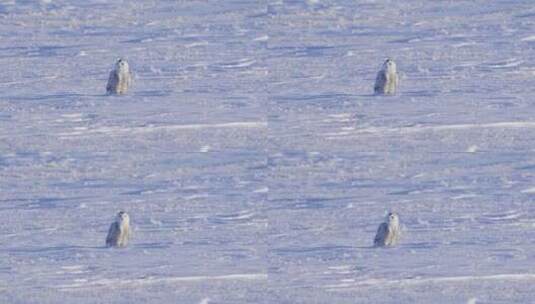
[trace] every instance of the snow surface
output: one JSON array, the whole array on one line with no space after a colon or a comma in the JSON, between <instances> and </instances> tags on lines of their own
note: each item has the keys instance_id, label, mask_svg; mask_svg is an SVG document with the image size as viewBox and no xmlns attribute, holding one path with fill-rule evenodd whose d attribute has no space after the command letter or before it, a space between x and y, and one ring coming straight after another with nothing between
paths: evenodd
<instances>
[{"instance_id":1,"label":"snow surface","mask_svg":"<svg viewBox=\"0 0 535 304\"><path fill-rule=\"evenodd\" d=\"M531 0L505 1L356 1L352 0L184 1L20 1L0 1L0 262L0 303L531 303L535 295L535 206L535 107L535 9ZM376 229L388 210L398 211L404 230L400 245L390 249L371 248ZM107 75L118 57L127 58L135 74L132 90L125 96L105 96ZM372 96L375 74L386 57L395 59L402 78L397 96ZM107 230L118 210L130 213L134 235L127 249L111 249L103 247Z\"/></svg>"}]
</instances>

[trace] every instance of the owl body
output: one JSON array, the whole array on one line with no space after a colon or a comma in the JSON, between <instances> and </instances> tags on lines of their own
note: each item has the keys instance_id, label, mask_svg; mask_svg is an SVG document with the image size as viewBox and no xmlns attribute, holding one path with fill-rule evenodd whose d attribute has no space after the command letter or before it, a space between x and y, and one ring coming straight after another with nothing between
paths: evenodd
<instances>
[{"instance_id":1,"label":"owl body","mask_svg":"<svg viewBox=\"0 0 535 304\"><path fill-rule=\"evenodd\" d=\"M128 62L124 59L119 59L116 63L114 69L110 73L108 81L106 88L108 94L118 95L125 94L131 85L132 78Z\"/></svg>"},{"instance_id":2,"label":"owl body","mask_svg":"<svg viewBox=\"0 0 535 304\"><path fill-rule=\"evenodd\" d=\"M130 236L130 221L129 216L126 212L122 211L117 214L116 219L110 226L106 240L106 247L126 247Z\"/></svg>"},{"instance_id":3,"label":"owl body","mask_svg":"<svg viewBox=\"0 0 535 304\"><path fill-rule=\"evenodd\" d=\"M374 245L378 247L393 246L397 244L399 240L401 233L400 225L399 220L399 216L395 213L389 213L386 218L385 222L380 225L377 231L377 233L374 239Z\"/></svg>"},{"instance_id":4,"label":"owl body","mask_svg":"<svg viewBox=\"0 0 535 304\"><path fill-rule=\"evenodd\" d=\"M396 93L399 80L397 72L397 67L394 61L388 58L383 64L380 70L377 75L374 87L374 91L376 94L387 95L392 95Z\"/></svg>"}]
</instances>

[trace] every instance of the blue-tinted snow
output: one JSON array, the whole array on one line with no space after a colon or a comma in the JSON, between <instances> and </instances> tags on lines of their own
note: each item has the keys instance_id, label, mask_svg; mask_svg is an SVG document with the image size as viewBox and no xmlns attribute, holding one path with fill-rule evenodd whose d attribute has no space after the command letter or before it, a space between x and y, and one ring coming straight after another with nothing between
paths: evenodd
<instances>
[{"instance_id":1,"label":"blue-tinted snow","mask_svg":"<svg viewBox=\"0 0 535 304\"><path fill-rule=\"evenodd\" d=\"M535 295L534 197L535 193L535 114L533 92L535 85L535 10L531 1L135 1L0 1L0 279L0 303L295 303L497 303L530 302ZM387 209L399 212L405 233L399 246L391 249L371 248L373 236ZM117 57L127 57L135 73L133 88L125 97L105 96L105 82ZM135 231L129 247L123 250L103 248L107 228L119 209L130 213ZM401 74L400 94L390 97L372 96L375 73L387 56L395 59Z\"/></svg>"}]
</instances>

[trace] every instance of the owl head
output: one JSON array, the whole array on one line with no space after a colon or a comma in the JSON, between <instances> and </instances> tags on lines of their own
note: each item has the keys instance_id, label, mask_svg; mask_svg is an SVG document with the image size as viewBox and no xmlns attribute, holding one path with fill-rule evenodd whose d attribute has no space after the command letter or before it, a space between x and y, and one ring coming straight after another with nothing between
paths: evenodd
<instances>
[{"instance_id":1,"label":"owl head","mask_svg":"<svg viewBox=\"0 0 535 304\"><path fill-rule=\"evenodd\" d=\"M399 217L397 213L393 212L389 212L386 217L386 222L390 225L396 226L399 225Z\"/></svg>"},{"instance_id":2,"label":"owl head","mask_svg":"<svg viewBox=\"0 0 535 304\"><path fill-rule=\"evenodd\" d=\"M118 59L115 66L117 71L122 72L122 71L127 72L129 71L129 65L127 61L125 59L121 58L119 59Z\"/></svg>"},{"instance_id":3,"label":"owl head","mask_svg":"<svg viewBox=\"0 0 535 304\"><path fill-rule=\"evenodd\" d=\"M121 211L117 214L116 218L117 224L118 222L121 226L124 222L124 224L129 224L129 216L126 212L122 211Z\"/></svg>"},{"instance_id":4,"label":"owl head","mask_svg":"<svg viewBox=\"0 0 535 304\"><path fill-rule=\"evenodd\" d=\"M391 72L396 72L397 66L396 68L396 64L392 59L388 58L387 58L383 64L382 68L384 71Z\"/></svg>"}]
</instances>

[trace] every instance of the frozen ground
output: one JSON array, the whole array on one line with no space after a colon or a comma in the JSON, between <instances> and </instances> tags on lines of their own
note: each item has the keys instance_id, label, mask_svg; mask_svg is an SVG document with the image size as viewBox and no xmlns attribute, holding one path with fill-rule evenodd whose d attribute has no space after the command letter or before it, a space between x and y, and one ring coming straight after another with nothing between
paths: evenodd
<instances>
[{"instance_id":1,"label":"frozen ground","mask_svg":"<svg viewBox=\"0 0 535 304\"><path fill-rule=\"evenodd\" d=\"M223 6L203 1L177 3L173 1L83 1L18 2L0 5L0 67L0 125L0 188L0 303L134 303L152 302L169 303L230 303L263 300L267 277L264 239L268 218L259 210L267 194L263 174L266 163L264 150L267 126L265 110L267 101L263 84L267 69L260 58L265 51L261 40L264 6L230 2ZM103 96L109 71L119 55L127 57L136 73L132 92L124 97ZM108 227L117 211L128 210L133 221L134 235L130 247L124 250L110 250L103 247Z\"/></svg>"},{"instance_id":2,"label":"frozen ground","mask_svg":"<svg viewBox=\"0 0 535 304\"><path fill-rule=\"evenodd\" d=\"M535 120L534 95L535 77L535 9L530 1L118 1L0 1L0 265L0 302L5 303L328 303L530 303L535 296L535 206ZM118 56L126 56L135 72L134 86L128 96L116 97L103 96L108 73ZM400 247L384 250L369 247L386 210L399 212L405 231ZM135 232L130 246L122 251L103 248L105 235L116 211L123 209L130 212ZM394 57L402 74L400 93L392 97L371 96L375 73L386 56Z\"/></svg>"},{"instance_id":3,"label":"frozen ground","mask_svg":"<svg viewBox=\"0 0 535 304\"><path fill-rule=\"evenodd\" d=\"M535 282L534 208L535 160L535 114L533 91L535 84L535 10L531 1L370 1L302 2L270 4L268 57L270 101L268 137L272 143L269 161L269 189L267 206L270 282L282 302L350 303L505 303L532 302L535 295L532 287ZM369 248L378 225L389 208L398 211L405 226L405 235L400 247L390 250ZM376 70L388 55L395 59L402 74L401 93L394 97L370 97Z\"/></svg>"}]
</instances>

